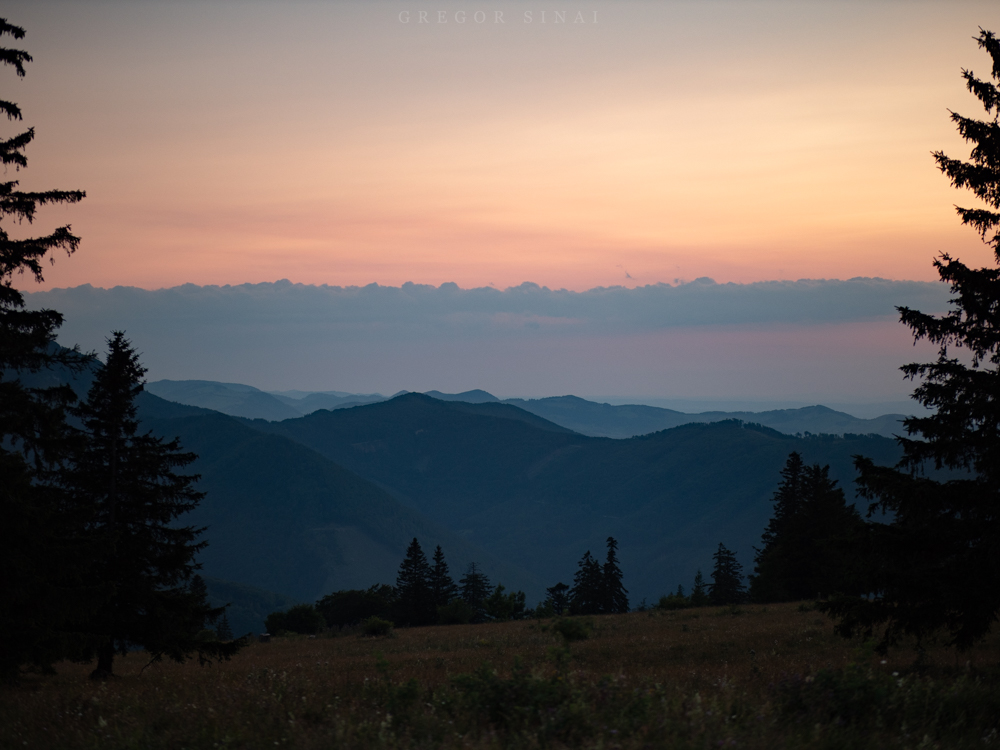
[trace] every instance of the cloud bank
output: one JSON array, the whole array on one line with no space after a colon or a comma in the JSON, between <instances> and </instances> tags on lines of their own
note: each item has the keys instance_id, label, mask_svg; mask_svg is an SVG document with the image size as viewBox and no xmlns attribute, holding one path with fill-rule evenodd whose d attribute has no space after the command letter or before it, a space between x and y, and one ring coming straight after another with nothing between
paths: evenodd
<instances>
[{"instance_id":1,"label":"cloud bank","mask_svg":"<svg viewBox=\"0 0 1000 750\"><path fill-rule=\"evenodd\" d=\"M456 284L346 287L293 284L287 281L233 286L184 285L165 289L75 287L28 294L29 306L57 309L67 317L59 341L101 351L109 331L123 329L143 352L152 379L216 379L265 387L375 391L485 388L506 395L671 393L713 390L728 398L737 389L756 393L765 382L784 393L818 393L825 378L846 391L864 387L844 373L890 372L894 383L912 338L897 322L896 305L937 313L947 308L948 288L939 283L868 278L718 284L707 278L673 286L662 284L633 288L597 288L582 292L555 290L529 283L501 290L490 288L461 289ZM802 368L805 360L816 360L816 372ZM772 370L786 373L779 386Z\"/></svg>"},{"instance_id":2,"label":"cloud bank","mask_svg":"<svg viewBox=\"0 0 1000 750\"><path fill-rule=\"evenodd\" d=\"M716 325L838 323L896 317L895 307L904 305L933 312L945 309L948 289L940 283L875 279L774 281L745 284L718 284L706 277L675 286L660 284L634 288L604 287L581 292L554 290L529 283L503 290L488 288L462 289L452 283L435 286L407 283L399 287L372 285L361 287L315 286L287 282L218 286L185 285L153 291L131 287L95 288L88 285L31 294L29 304L34 307L50 306L74 317L83 317L127 327L130 321L160 321L164 324L314 327L369 333L372 327L401 330L424 329L427 334L501 335L550 327L561 334L569 331L623 333L681 327Z\"/></svg>"}]
</instances>

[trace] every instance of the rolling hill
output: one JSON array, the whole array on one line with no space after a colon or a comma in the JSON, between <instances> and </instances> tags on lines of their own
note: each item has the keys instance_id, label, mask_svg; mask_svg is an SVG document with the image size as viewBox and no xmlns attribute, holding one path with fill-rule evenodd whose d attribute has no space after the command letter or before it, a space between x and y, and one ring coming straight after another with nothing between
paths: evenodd
<instances>
[{"instance_id":1,"label":"rolling hill","mask_svg":"<svg viewBox=\"0 0 1000 750\"><path fill-rule=\"evenodd\" d=\"M190 471L201 475L198 487L207 497L183 522L208 527L203 537L210 543L200 556L206 576L261 588L303 601L312 601L335 589L367 587L376 582L393 582L410 539L417 536L429 554L440 543L453 570L459 574L471 560L479 562L512 587L538 589L538 581L518 565L502 561L439 524L400 504L387 492L302 445L284 437L260 432L226 415L212 412L163 417L175 408L151 395L144 395L140 413L143 428L168 438L179 437L184 448L199 454Z\"/></svg>"},{"instance_id":2,"label":"rolling hill","mask_svg":"<svg viewBox=\"0 0 1000 750\"><path fill-rule=\"evenodd\" d=\"M576 562L586 549L601 555L608 535L618 538L626 583L636 597L652 597L683 584L688 585L696 569L709 570L713 551L720 541L737 551L749 573L753 550L771 513L770 498L789 452L798 450L809 463L831 464L831 475L842 482L851 497L852 455L865 454L882 463L894 463L900 453L894 441L878 436L816 437L798 438L761 426L732 421L691 424L627 440L586 437L549 423L532 422L510 404L445 402L420 394L407 394L382 403L309 415L279 423L255 422L254 427L295 440L386 489L402 503L503 559L515 560L547 585L572 579Z\"/></svg>"}]
</instances>

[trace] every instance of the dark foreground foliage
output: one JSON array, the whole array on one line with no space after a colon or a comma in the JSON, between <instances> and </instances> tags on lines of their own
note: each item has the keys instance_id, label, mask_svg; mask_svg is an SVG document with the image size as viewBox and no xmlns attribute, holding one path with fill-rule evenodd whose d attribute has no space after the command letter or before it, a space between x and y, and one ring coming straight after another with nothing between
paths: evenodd
<instances>
[{"instance_id":1,"label":"dark foreground foliage","mask_svg":"<svg viewBox=\"0 0 1000 750\"><path fill-rule=\"evenodd\" d=\"M1000 644L994 636L956 663L951 652L929 650L916 665L912 651L881 660L867 644L844 642L812 607L788 606L724 608L460 626L404 629L390 639L360 636L279 639L247 648L230 661L205 669L164 662L138 677L141 655L123 660L120 679L95 686L76 665L61 666L59 674L0 693L0 747L199 748L203 747L392 748L400 747L551 748L578 747L765 748L1000 747ZM565 636L579 623L588 636L580 641Z\"/></svg>"}]
</instances>

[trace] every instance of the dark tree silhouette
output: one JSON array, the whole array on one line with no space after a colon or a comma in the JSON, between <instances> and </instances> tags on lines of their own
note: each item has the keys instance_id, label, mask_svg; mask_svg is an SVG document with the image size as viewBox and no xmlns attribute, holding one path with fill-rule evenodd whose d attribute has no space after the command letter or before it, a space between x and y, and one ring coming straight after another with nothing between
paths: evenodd
<instances>
[{"instance_id":1,"label":"dark tree silhouette","mask_svg":"<svg viewBox=\"0 0 1000 750\"><path fill-rule=\"evenodd\" d=\"M178 517L195 508L203 495L192 488L198 477L174 473L196 460L195 454L183 453L177 440L166 442L149 434L139 434L134 399L143 390L144 369L123 333L113 333L105 366L98 371L86 401L74 411L83 423L83 440L64 476L64 485L77 506L89 510L90 534L99 545L92 571L98 581L108 587L108 594L87 622L87 632L94 640L82 656L97 659L94 679L111 676L114 656L141 645L157 660L166 655L179 662L196 652L202 662L214 657L226 658L238 650L239 644L206 643L197 637L207 622L222 614L224 608L211 609L206 600L204 583L195 577L194 555L207 544L195 541L203 529L175 524Z\"/></svg>"},{"instance_id":2,"label":"dark tree silhouette","mask_svg":"<svg viewBox=\"0 0 1000 750\"><path fill-rule=\"evenodd\" d=\"M492 591L492 587L487 576L478 570L476 563L471 562L465 575L460 581L460 596L473 610L472 622L482 622L487 619L486 602Z\"/></svg>"},{"instance_id":3,"label":"dark tree silhouette","mask_svg":"<svg viewBox=\"0 0 1000 750\"><path fill-rule=\"evenodd\" d=\"M484 603L486 612L490 620L499 622L522 619L526 611L526 596L523 591L513 591L505 593L505 587L499 583Z\"/></svg>"},{"instance_id":4,"label":"dark tree silhouette","mask_svg":"<svg viewBox=\"0 0 1000 750\"><path fill-rule=\"evenodd\" d=\"M804 466L799 452L791 452L786 462L780 473L782 479L772 498L773 506L772 517L762 535L762 550L766 550L771 547L782 537L789 518L796 514L804 502L803 498L804 494L803 481Z\"/></svg>"},{"instance_id":5,"label":"dark tree silhouette","mask_svg":"<svg viewBox=\"0 0 1000 750\"><path fill-rule=\"evenodd\" d=\"M568 593L570 587L564 583L560 582L551 587L546 589L548 596L548 602L550 602L552 607L552 612L556 615L562 615L568 611L570 604L570 599Z\"/></svg>"},{"instance_id":6,"label":"dark tree silhouette","mask_svg":"<svg viewBox=\"0 0 1000 750\"><path fill-rule=\"evenodd\" d=\"M709 586L709 600L712 605L726 605L740 603L745 597L745 588L743 584L742 566L738 562L733 552L720 543L716 552L713 556L714 564L712 575L712 582Z\"/></svg>"},{"instance_id":7,"label":"dark tree silhouette","mask_svg":"<svg viewBox=\"0 0 1000 750\"><path fill-rule=\"evenodd\" d=\"M709 602L709 598L703 576L701 570L697 570L694 580L692 591L690 598L690 602L692 607L706 606Z\"/></svg>"},{"instance_id":8,"label":"dark tree silhouette","mask_svg":"<svg viewBox=\"0 0 1000 750\"><path fill-rule=\"evenodd\" d=\"M934 263L942 280L950 285L952 310L940 317L904 307L898 308L902 322L912 330L915 339L925 339L940 346L935 362L908 364L901 368L908 379L921 379L912 396L934 413L906 420L907 437L898 438L905 454L895 468L876 466L869 458L856 458L861 494L892 516L890 525L875 529L880 559L873 567L875 598L847 598L830 603L825 609L839 619L838 629L843 635L880 633L879 649L884 650L907 634L922 638L936 631L947 632L950 644L965 650L988 632L1000 613L1000 326L1000 267L970 268L945 252ZM996 263L1000 264L1000 77L1000 42L992 32L980 30L977 44L991 56L991 80L977 78L971 70L961 71L968 90L981 101L988 119L978 120L951 113L960 135L973 146L968 162L951 158L940 152L933 153L938 167L956 187L969 189L987 207L957 208L963 224L973 227L993 250ZM927 468L952 470L951 477L937 480L927 477ZM965 350L962 357L955 356L948 348Z\"/></svg>"},{"instance_id":9,"label":"dark tree silhouette","mask_svg":"<svg viewBox=\"0 0 1000 750\"><path fill-rule=\"evenodd\" d=\"M578 570L574 576L574 584L569 593L571 611L575 614L598 614L602 612L605 598L605 591L603 571L600 565L592 556L588 549L578 564Z\"/></svg>"},{"instance_id":10,"label":"dark tree silhouette","mask_svg":"<svg viewBox=\"0 0 1000 750\"><path fill-rule=\"evenodd\" d=\"M459 580L460 597L473 609L474 613L471 622L483 622L486 618L486 610L485 603L492 590L492 586L487 576L479 570L476 562L471 562L465 575Z\"/></svg>"},{"instance_id":11,"label":"dark tree silhouette","mask_svg":"<svg viewBox=\"0 0 1000 750\"><path fill-rule=\"evenodd\" d=\"M216 630L219 640L225 642L233 640L234 635L228 620L227 613L224 611L218 621L217 629Z\"/></svg>"},{"instance_id":12,"label":"dark tree silhouette","mask_svg":"<svg viewBox=\"0 0 1000 750\"><path fill-rule=\"evenodd\" d=\"M458 588L451 576L440 545L435 548L433 559L433 564L430 575L430 587L432 600L435 608L444 606L458 595Z\"/></svg>"},{"instance_id":13,"label":"dark tree silhouette","mask_svg":"<svg viewBox=\"0 0 1000 750\"><path fill-rule=\"evenodd\" d=\"M603 584L602 611L608 613L624 613L629 611L628 593L622 584L623 575L618 563L616 553L618 544L612 536L607 538L607 557L602 572Z\"/></svg>"},{"instance_id":14,"label":"dark tree silhouette","mask_svg":"<svg viewBox=\"0 0 1000 750\"><path fill-rule=\"evenodd\" d=\"M81 369L85 361L78 353L55 348L55 333L64 318L54 310L26 310L22 293L14 287L14 276L27 273L37 282L43 281L43 259L58 251L75 252L81 240L66 225L40 237L13 239L8 232L10 222L33 224L38 208L50 204L79 202L86 194L82 191L20 192L17 180L0 182L0 517L4 518L0 528L0 629L5 643L0 652L0 680L15 680L22 665L30 663L45 668L65 655L78 628L76 620L84 606L81 577L84 571L78 538L79 520L65 507L63 494L52 485L52 473L70 449L64 409L76 399L69 387L37 388L27 387L19 377L55 365ZM35 136L33 127L0 141L0 157L6 173L12 166L15 172L28 166L24 150ZM24 50L0 48L0 64L13 67L20 78L32 57ZM20 121L23 113L15 103L0 99L0 111L11 121ZM0 18L0 35L22 40L26 31Z\"/></svg>"},{"instance_id":15,"label":"dark tree silhouette","mask_svg":"<svg viewBox=\"0 0 1000 750\"><path fill-rule=\"evenodd\" d=\"M435 619L435 603L432 597L431 582L431 569L417 539L413 537L397 575L396 586L397 599L396 600L397 624L415 626L431 624Z\"/></svg>"},{"instance_id":16,"label":"dark tree silhouette","mask_svg":"<svg viewBox=\"0 0 1000 750\"><path fill-rule=\"evenodd\" d=\"M863 589L861 563L868 531L853 505L848 506L843 492L829 476L829 466L804 466L798 453L792 452L781 473L782 481L774 495L774 514L762 536L763 545L755 554L755 573L751 578L751 596L757 602L787 601L841 594L859 594Z\"/></svg>"},{"instance_id":17,"label":"dark tree silhouette","mask_svg":"<svg viewBox=\"0 0 1000 750\"><path fill-rule=\"evenodd\" d=\"M365 590L340 590L325 596L316 603L316 608L323 616L329 626L341 627L358 624L369 617L378 617L384 619L392 619L397 597L395 588L387 584L377 584Z\"/></svg>"},{"instance_id":18,"label":"dark tree silhouette","mask_svg":"<svg viewBox=\"0 0 1000 750\"><path fill-rule=\"evenodd\" d=\"M323 616L313 605L304 604L294 606L283 612L274 612L268 615L265 621L266 633L277 634L284 632L312 635L320 632L327 624Z\"/></svg>"}]
</instances>

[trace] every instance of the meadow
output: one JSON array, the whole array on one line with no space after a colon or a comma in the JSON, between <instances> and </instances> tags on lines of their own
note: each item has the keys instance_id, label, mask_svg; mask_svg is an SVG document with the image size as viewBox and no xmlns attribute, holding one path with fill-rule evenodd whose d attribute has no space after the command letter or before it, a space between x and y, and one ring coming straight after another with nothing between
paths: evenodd
<instances>
[{"instance_id":1,"label":"meadow","mask_svg":"<svg viewBox=\"0 0 1000 750\"><path fill-rule=\"evenodd\" d=\"M964 655L933 645L919 655L910 645L880 657L865 643L836 637L831 622L807 603L631 613L583 618L401 629L386 637L363 637L355 633L283 638L250 645L230 661L200 668L196 662L148 664L142 651L116 661L117 677L102 684L89 681L89 665L60 664L55 675L28 675L20 685L0 690L0 747L7 748L528 748L723 748L1000 748L1000 638L995 635Z\"/></svg>"}]
</instances>

